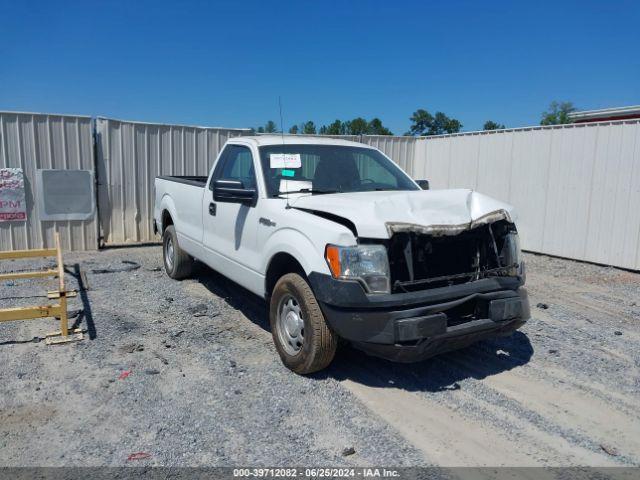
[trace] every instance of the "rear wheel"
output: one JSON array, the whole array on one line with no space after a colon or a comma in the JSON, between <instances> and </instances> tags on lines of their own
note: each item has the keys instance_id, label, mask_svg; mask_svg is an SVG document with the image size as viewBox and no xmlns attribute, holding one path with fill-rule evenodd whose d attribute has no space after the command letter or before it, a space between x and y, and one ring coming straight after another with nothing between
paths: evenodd
<instances>
[{"instance_id":1,"label":"rear wheel","mask_svg":"<svg viewBox=\"0 0 640 480\"><path fill-rule=\"evenodd\" d=\"M165 269L169 277L179 280L188 277L192 271L194 262L192 257L182 250L178 244L177 237L174 226L170 225L163 231L163 258Z\"/></svg>"},{"instance_id":2,"label":"rear wheel","mask_svg":"<svg viewBox=\"0 0 640 480\"><path fill-rule=\"evenodd\" d=\"M304 278L294 273L289 273L280 278L276 284L270 301L270 320L273 339L277 350L284 364L293 371L300 374L309 374L323 369L329 365L334 357L337 345L337 337L327 326L324 316L310 287Z\"/></svg>"}]
</instances>

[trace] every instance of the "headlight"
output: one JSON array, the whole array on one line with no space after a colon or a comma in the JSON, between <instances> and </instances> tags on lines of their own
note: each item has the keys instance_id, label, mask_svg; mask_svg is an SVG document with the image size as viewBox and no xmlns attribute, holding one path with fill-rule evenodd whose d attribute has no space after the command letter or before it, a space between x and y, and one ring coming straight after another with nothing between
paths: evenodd
<instances>
[{"instance_id":1,"label":"headlight","mask_svg":"<svg viewBox=\"0 0 640 480\"><path fill-rule=\"evenodd\" d=\"M389 268L387 250L383 245L363 245L348 247L344 247L332 245L327 245L325 252L325 257L333 278L354 279L361 281L370 293L390 293Z\"/></svg>"},{"instance_id":2,"label":"headlight","mask_svg":"<svg viewBox=\"0 0 640 480\"><path fill-rule=\"evenodd\" d=\"M505 237L503 246L499 256L500 258L501 265L505 267L510 267L507 274L514 276L518 275L520 269L521 257L521 253L518 234L514 232L510 232Z\"/></svg>"}]
</instances>

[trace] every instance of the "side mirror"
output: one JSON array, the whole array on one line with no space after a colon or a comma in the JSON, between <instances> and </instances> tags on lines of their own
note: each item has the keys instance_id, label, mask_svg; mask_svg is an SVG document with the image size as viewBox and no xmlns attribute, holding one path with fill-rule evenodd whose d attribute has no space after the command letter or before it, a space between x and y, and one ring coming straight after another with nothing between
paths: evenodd
<instances>
[{"instance_id":1,"label":"side mirror","mask_svg":"<svg viewBox=\"0 0 640 480\"><path fill-rule=\"evenodd\" d=\"M236 180L215 180L213 188L213 199L219 202L234 203L238 203L253 206L257 203L257 192L255 188L245 188L243 182Z\"/></svg>"},{"instance_id":2,"label":"side mirror","mask_svg":"<svg viewBox=\"0 0 640 480\"><path fill-rule=\"evenodd\" d=\"M423 190L428 190L430 189L428 180L416 180L416 182L420 187Z\"/></svg>"}]
</instances>

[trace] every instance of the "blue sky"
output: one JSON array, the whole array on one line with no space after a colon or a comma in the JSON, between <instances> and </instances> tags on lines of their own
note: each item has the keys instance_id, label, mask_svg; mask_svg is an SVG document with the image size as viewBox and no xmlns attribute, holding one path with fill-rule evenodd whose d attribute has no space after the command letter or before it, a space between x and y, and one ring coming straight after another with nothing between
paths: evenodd
<instances>
[{"instance_id":1,"label":"blue sky","mask_svg":"<svg viewBox=\"0 0 640 480\"><path fill-rule=\"evenodd\" d=\"M479 130L487 118L513 127L537 124L541 113L552 100L567 100L584 109L640 104L640 1L413 2L381 1L211 2L114 1L44 2L0 0L0 110L11 110L85 114L148 121L234 127L258 126L270 119L278 121L278 95L283 99L285 127L311 119L318 125L357 116L378 117L398 135L408 130L410 114L418 108L443 112L462 121L465 130Z\"/></svg>"}]
</instances>

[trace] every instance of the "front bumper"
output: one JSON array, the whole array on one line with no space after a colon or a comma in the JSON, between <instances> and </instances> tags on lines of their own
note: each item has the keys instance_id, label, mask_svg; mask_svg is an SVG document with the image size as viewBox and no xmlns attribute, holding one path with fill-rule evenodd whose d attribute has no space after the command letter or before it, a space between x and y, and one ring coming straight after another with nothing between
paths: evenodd
<instances>
[{"instance_id":1,"label":"front bumper","mask_svg":"<svg viewBox=\"0 0 640 480\"><path fill-rule=\"evenodd\" d=\"M330 327L341 337L352 342L355 346L374 355L402 362L418 361L443 352L464 347L479 340L509 334L524 324L530 317L528 297L520 279L516 277L502 277L488 278L463 284L403 294L381 295L367 295L358 283L333 279L328 275L312 273L309 277L312 287Z\"/></svg>"}]
</instances>

